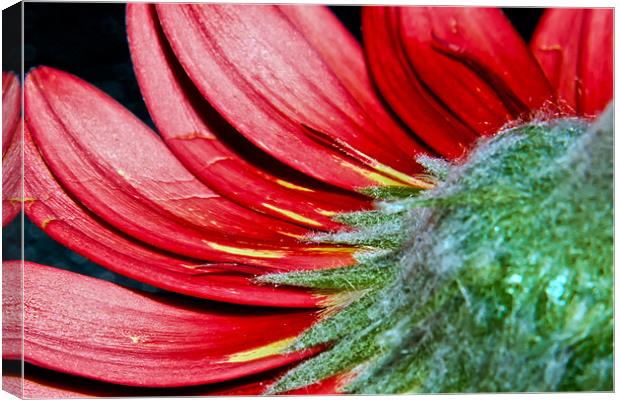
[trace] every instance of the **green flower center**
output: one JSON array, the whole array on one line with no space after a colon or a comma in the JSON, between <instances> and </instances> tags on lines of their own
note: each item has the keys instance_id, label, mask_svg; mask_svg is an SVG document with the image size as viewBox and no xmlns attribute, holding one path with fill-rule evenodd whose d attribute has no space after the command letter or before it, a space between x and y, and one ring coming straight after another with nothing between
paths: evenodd
<instances>
[{"instance_id":1,"label":"green flower center","mask_svg":"<svg viewBox=\"0 0 620 400\"><path fill-rule=\"evenodd\" d=\"M435 188L424 192L404 189L369 189L379 199L376 211L353 213L338 217L353 229L314 238L321 241L360 245L369 250L359 253L357 266L336 270L269 275L262 281L300 286L339 293L323 319L299 338L293 349L307 348L324 343L331 347L291 371L271 389L275 392L287 391L339 373L348 372L344 391L360 393L612 390L613 369L613 131L610 111L593 123L574 118L531 123L510 129L479 143L464 162L452 164L426 157L419 160L438 182Z\"/></svg>"}]
</instances>

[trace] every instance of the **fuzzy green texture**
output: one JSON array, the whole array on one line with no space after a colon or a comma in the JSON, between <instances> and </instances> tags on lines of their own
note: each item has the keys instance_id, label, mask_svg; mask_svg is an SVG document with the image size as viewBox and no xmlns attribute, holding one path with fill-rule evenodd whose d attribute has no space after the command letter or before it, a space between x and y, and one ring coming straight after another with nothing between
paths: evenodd
<instances>
[{"instance_id":1,"label":"fuzzy green texture","mask_svg":"<svg viewBox=\"0 0 620 400\"><path fill-rule=\"evenodd\" d=\"M282 284L310 288L330 290L342 290L355 291L374 287L384 285L393 280L396 273L396 263L390 254L382 257L377 257L373 260L366 261L345 269L339 268L335 269L295 272L284 274L276 274L260 276L257 280L258 282L275 284L279 285Z\"/></svg>"},{"instance_id":2,"label":"fuzzy green texture","mask_svg":"<svg viewBox=\"0 0 620 400\"><path fill-rule=\"evenodd\" d=\"M507 130L479 144L466 161L452 165L427 159L421 161L440 182L432 191L402 195L387 192L379 210L347 216L355 229L339 237L341 242L359 243L364 236L384 254L365 259L354 268L267 276L262 280L323 289L356 290L361 295L308 330L292 347L298 349L326 343L332 347L292 370L271 388L272 393L290 390L339 373L353 371L355 377L342 389L354 393L458 392L613 390L613 119L609 111L594 124L578 119L560 119L548 122L536 122ZM370 238L383 232L392 235L395 223L406 234L384 241Z\"/></svg>"}]
</instances>

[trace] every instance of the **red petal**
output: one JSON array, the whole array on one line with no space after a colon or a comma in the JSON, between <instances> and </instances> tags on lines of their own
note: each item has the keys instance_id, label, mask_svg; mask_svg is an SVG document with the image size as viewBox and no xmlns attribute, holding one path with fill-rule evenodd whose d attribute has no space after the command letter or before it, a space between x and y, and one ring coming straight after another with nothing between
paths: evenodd
<instances>
[{"instance_id":1,"label":"red petal","mask_svg":"<svg viewBox=\"0 0 620 400\"><path fill-rule=\"evenodd\" d=\"M20 261L8 261L2 260L2 301L2 353L4 359L9 353L14 359L19 359L23 358L22 344L22 333L24 309L23 302L24 297L22 284L23 278L23 272L21 268Z\"/></svg>"},{"instance_id":2,"label":"red petal","mask_svg":"<svg viewBox=\"0 0 620 400\"><path fill-rule=\"evenodd\" d=\"M584 10L568 9L549 9L543 15L530 44L531 49L545 73L548 79L556 90L560 100L566 102L571 109L577 111L577 62L584 14Z\"/></svg>"},{"instance_id":3,"label":"red petal","mask_svg":"<svg viewBox=\"0 0 620 400\"><path fill-rule=\"evenodd\" d=\"M544 14L532 39L531 48L550 81L556 89L560 98L574 111L579 114L593 115L601 111L612 98L613 84L613 10L607 9L549 9Z\"/></svg>"},{"instance_id":4,"label":"red petal","mask_svg":"<svg viewBox=\"0 0 620 400\"><path fill-rule=\"evenodd\" d=\"M553 94L550 85L527 46L499 8L450 7L432 8L431 29L436 42L435 47L440 51L450 54L462 63L483 76L488 84L493 85L497 95L513 113L536 109L552 98ZM413 10L423 10L420 8L405 8L402 13L409 14L406 18L411 24L418 13ZM470 81L471 91L477 91L477 84L486 82ZM407 36L404 40L408 42L411 38ZM442 93L436 93L443 99Z\"/></svg>"},{"instance_id":5,"label":"red petal","mask_svg":"<svg viewBox=\"0 0 620 400\"><path fill-rule=\"evenodd\" d=\"M19 120L20 112L20 85L17 77L14 73L2 71L2 155L4 156L11 142L13 136L16 132L16 127Z\"/></svg>"},{"instance_id":6,"label":"red petal","mask_svg":"<svg viewBox=\"0 0 620 400\"><path fill-rule=\"evenodd\" d=\"M21 156L20 135L21 131L19 122L20 112L20 89L19 82L15 74L2 71L2 76L2 227L8 225L17 215L21 208L20 194L21 188Z\"/></svg>"},{"instance_id":7,"label":"red petal","mask_svg":"<svg viewBox=\"0 0 620 400\"><path fill-rule=\"evenodd\" d=\"M31 374L27 374L24 380L21 376L12 376L2 375L3 390L22 398L36 399L51 398L65 399L70 398L103 397L119 397L123 398L141 396L151 397L176 396L252 396L262 394L268 384L260 379L248 382L243 381L239 383L235 381L222 385L210 385L191 388L168 389L134 388L118 385L107 384L57 373L54 380L47 379Z\"/></svg>"},{"instance_id":8,"label":"red petal","mask_svg":"<svg viewBox=\"0 0 620 400\"><path fill-rule=\"evenodd\" d=\"M164 31L181 63L204 97L241 133L266 152L304 173L329 183L349 189L379 184L397 184L401 178L414 185L406 175L420 172L412 158L423 149L410 138L381 110L378 100L372 96L360 49L328 10L322 7L242 6L159 4L157 9ZM328 143L316 140L312 131L320 132L330 139Z\"/></svg>"},{"instance_id":9,"label":"red petal","mask_svg":"<svg viewBox=\"0 0 620 400\"><path fill-rule=\"evenodd\" d=\"M347 210L370 209L370 203L359 198L326 190L309 180L290 175L283 164L275 165L271 168L278 176L274 176L266 167L265 157L257 159L256 152L238 152L253 145L239 143L240 135L215 112L195 89L175 60L159 26L153 4L130 3L127 8L127 27L133 63L141 90L153 119L170 149L196 177L221 194L247 207L312 228L334 229L341 226L331 220L328 216ZM254 164L245 160L254 159Z\"/></svg>"},{"instance_id":10,"label":"red petal","mask_svg":"<svg viewBox=\"0 0 620 400\"><path fill-rule=\"evenodd\" d=\"M125 398L129 397L212 396L251 396L263 394L268 387L283 373L281 369L260 374L215 384L174 388L164 388L130 387L102 382L52 371L26 364L23 380L19 371L20 366L14 365L17 361L10 361L2 366L14 367L12 371L3 370L2 389L21 398L49 398L118 397ZM306 391L302 394L327 394L331 393L325 383L321 382ZM316 386L320 387L319 391L313 390Z\"/></svg>"},{"instance_id":11,"label":"red petal","mask_svg":"<svg viewBox=\"0 0 620 400\"><path fill-rule=\"evenodd\" d=\"M168 387L219 382L277 368L307 356L312 352L280 354L290 341L316 320L316 314L312 312L278 312L255 309L250 312L236 308L222 307L207 303L196 306L188 302L143 294L107 282L48 267L26 262L24 273L24 357L27 362L58 371L114 383L136 386ZM4 264L3 284L16 284L5 271L20 266L19 262ZM8 340L19 341L19 336L10 336ZM4 357L15 358L14 354L8 353Z\"/></svg>"},{"instance_id":12,"label":"red petal","mask_svg":"<svg viewBox=\"0 0 620 400\"><path fill-rule=\"evenodd\" d=\"M3 156L2 163L2 227L8 225L19 213L21 209L21 177L22 173L21 168L21 124L18 120L17 125L13 128L16 133L7 136L12 140L8 145L6 152Z\"/></svg>"},{"instance_id":13,"label":"red petal","mask_svg":"<svg viewBox=\"0 0 620 400\"><path fill-rule=\"evenodd\" d=\"M26 115L33 138L49 168L64 188L105 221L134 237L153 245L185 256L216 261L250 263L269 266L275 265L304 268L318 268L351 264L351 249L339 249L298 244L297 239L309 231L243 208L218 195L202 184L184 168L152 131L112 99L95 88L69 74L49 68L39 68L29 73L26 83Z\"/></svg>"},{"instance_id":14,"label":"red petal","mask_svg":"<svg viewBox=\"0 0 620 400\"><path fill-rule=\"evenodd\" d=\"M398 8L374 7L364 7L362 15L362 29L367 57L374 78L385 99L411 129L427 144L444 157L453 158L459 157L468 145L478 137L473 130L460 121L425 87L410 66L397 30Z\"/></svg>"},{"instance_id":15,"label":"red petal","mask_svg":"<svg viewBox=\"0 0 620 400\"><path fill-rule=\"evenodd\" d=\"M254 284L252 278L255 273L268 272L269 268L240 266L229 264L204 264L198 260L185 259L166 254L144 246L122 235L97 219L68 196L55 180L45 165L26 129L24 150L25 160L25 196L27 201L25 210L28 218L54 239L72 250L113 271L160 288L197 297L234 303L269 306L300 307L315 307L325 298L298 289Z\"/></svg>"},{"instance_id":16,"label":"red petal","mask_svg":"<svg viewBox=\"0 0 620 400\"><path fill-rule=\"evenodd\" d=\"M405 7L382 10L372 8L365 9L365 33L370 42L368 46L370 59L375 61L373 71L388 100L405 121L427 142L442 153L454 156L458 149L448 146L449 139L467 146L473 138L462 124L481 134L492 134L506 122L538 108L552 98L552 91L542 72L523 41L499 9L463 7L456 8L444 7L431 8L423 7ZM381 56L386 53L399 66L411 88L382 76L386 69L381 66ZM427 108L440 111L448 125L437 131L422 123L418 114L425 113ZM392 45L381 47L377 40L371 38L376 30L384 30L383 36L392 35ZM449 128L455 124L456 130Z\"/></svg>"},{"instance_id":17,"label":"red petal","mask_svg":"<svg viewBox=\"0 0 620 400\"><path fill-rule=\"evenodd\" d=\"M613 34L614 30L613 9L593 9L588 12L584 27L579 64L579 75L583 83L583 91L581 95L580 110L585 115L595 115L603 111L613 96Z\"/></svg>"},{"instance_id":18,"label":"red petal","mask_svg":"<svg viewBox=\"0 0 620 400\"><path fill-rule=\"evenodd\" d=\"M400 17L400 32L408 62L419 78L434 95L465 124L480 134L492 134L512 116L497 95L495 88L461 62L439 51L437 45L444 45L448 35L457 32L465 36L473 22L468 21L467 14L472 12L481 13L487 10L464 8L455 10L448 8L405 7L398 10ZM488 28L500 30L509 24L502 19L500 10L491 10L499 13L498 23ZM468 51L472 46L467 39L463 37L462 42L467 43L467 48L460 51ZM492 17L487 19L493 21Z\"/></svg>"}]
</instances>

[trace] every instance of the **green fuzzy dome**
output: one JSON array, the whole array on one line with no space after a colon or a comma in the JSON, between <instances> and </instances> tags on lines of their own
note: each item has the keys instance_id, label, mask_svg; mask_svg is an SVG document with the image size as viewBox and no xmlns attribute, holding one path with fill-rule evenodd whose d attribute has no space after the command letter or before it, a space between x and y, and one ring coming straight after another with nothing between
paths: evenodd
<instances>
[{"instance_id":1,"label":"green fuzzy dome","mask_svg":"<svg viewBox=\"0 0 620 400\"><path fill-rule=\"evenodd\" d=\"M345 384L344 391L358 393L549 391L613 390L613 131L610 111L594 124L574 118L532 123L503 131L493 138L481 142L464 162L452 165L428 158L419 160L440 182L428 192L375 190L374 194L382 199L378 210L341 216L354 229L314 238L324 242L361 244L372 250L359 255L359 265L348 269L267 276L262 280L327 290L350 290L350 300L304 334L293 347L299 349L326 342L331 348L291 371L271 389L275 392L286 391L347 370L356 376Z\"/></svg>"}]
</instances>

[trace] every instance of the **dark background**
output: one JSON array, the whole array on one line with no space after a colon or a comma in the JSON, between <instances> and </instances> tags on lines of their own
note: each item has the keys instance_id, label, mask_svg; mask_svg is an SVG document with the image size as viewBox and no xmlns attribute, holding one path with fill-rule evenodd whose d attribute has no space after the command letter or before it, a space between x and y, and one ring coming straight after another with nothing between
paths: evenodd
<instances>
[{"instance_id":1,"label":"dark background","mask_svg":"<svg viewBox=\"0 0 620 400\"><path fill-rule=\"evenodd\" d=\"M125 4L24 3L24 72L39 65L47 65L68 71L97 86L118 100L140 118L153 126L143 102L134 76L125 35ZM122 284L149 290L157 290L117 275L98 266L57 244L25 219L25 258L30 261L67 268ZM541 9L524 8L504 9L508 16L524 38L528 40L541 14ZM360 8L355 6L340 6L331 8L340 19L355 36L360 40ZM18 259L20 255L19 246L7 242L4 238L19 234L19 221L15 220L5 231L3 236L4 259ZM5 55L3 69L19 70L18 57ZM6 29L15 29L8 25Z\"/></svg>"}]
</instances>

